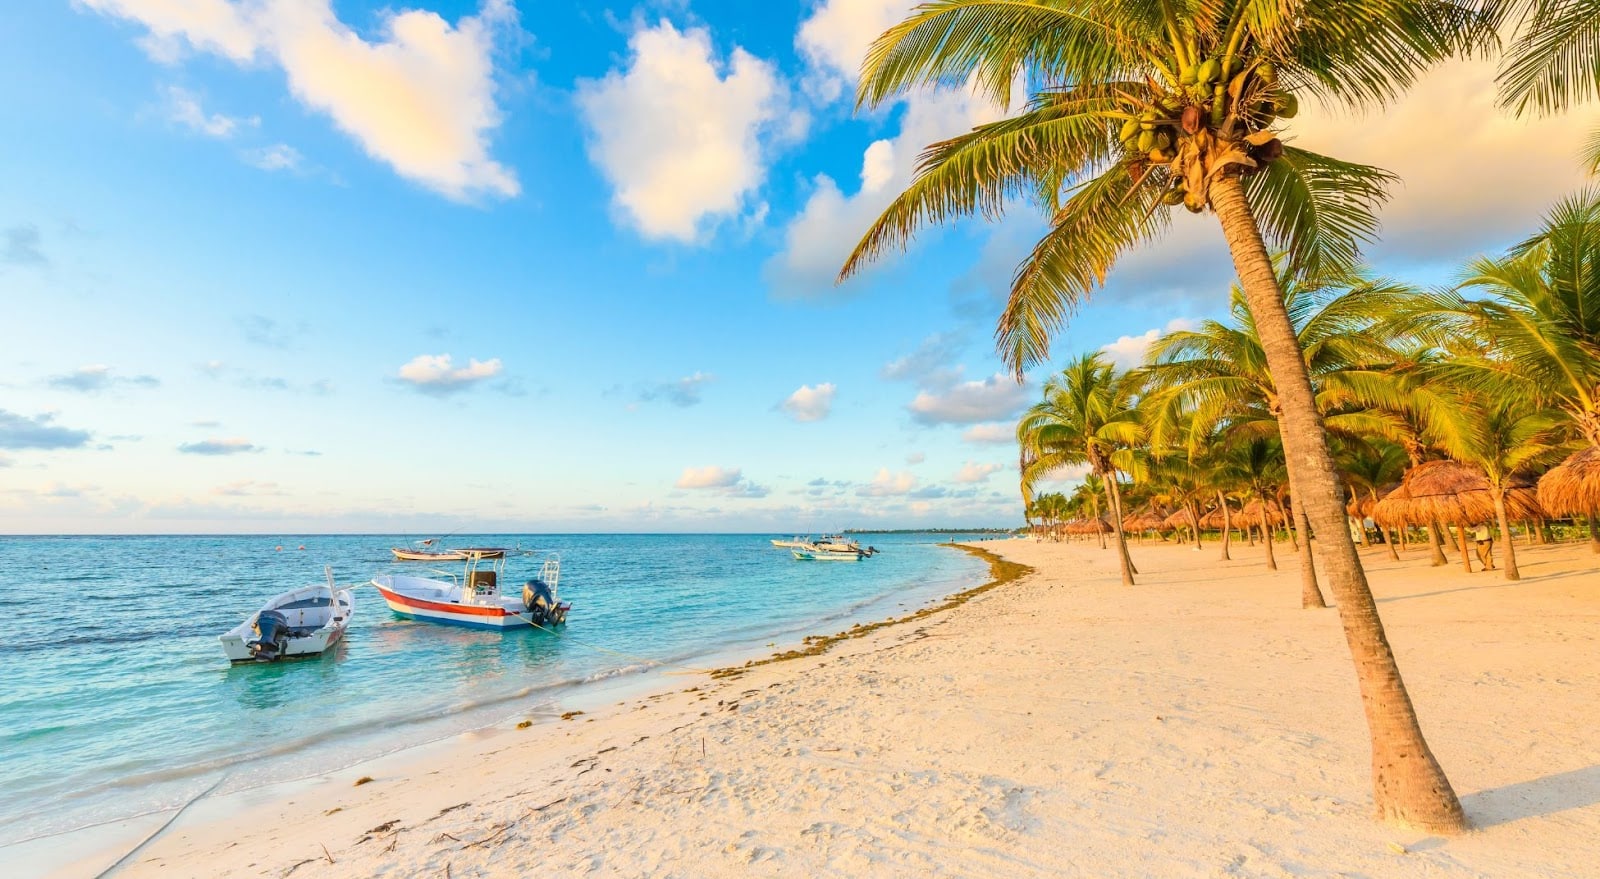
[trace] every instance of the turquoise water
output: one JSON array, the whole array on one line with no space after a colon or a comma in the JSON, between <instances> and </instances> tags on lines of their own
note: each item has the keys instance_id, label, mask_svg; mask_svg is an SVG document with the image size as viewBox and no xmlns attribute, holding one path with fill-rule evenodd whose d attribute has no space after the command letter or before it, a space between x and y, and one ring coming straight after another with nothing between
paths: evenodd
<instances>
[{"instance_id":1,"label":"turquoise water","mask_svg":"<svg viewBox=\"0 0 1600 879\"><path fill-rule=\"evenodd\" d=\"M218 793L324 771L507 718L555 716L565 703L667 670L771 652L808 634L836 632L854 622L893 616L982 582L987 566L967 554L934 545L949 535L873 535L863 539L883 552L861 563L798 562L759 535L455 535L448 545L519 545L537 553L508 560L504 583L515 584L534 575L548 551L562 555L561 597L574 605L565 632L486 632L399 619L370 585L356 589L356 615L343 643L322 657L269 664L229 664L215 639L280 591L321 581L327 564L341 585L364 584L377 574L428 572L430 563L393 563L387 549L406 542L393 536L0 537L0 845L172 807L221 780ZM441 563L436 570L457 571L460 563Z\"/></svg>"}]
</instances>

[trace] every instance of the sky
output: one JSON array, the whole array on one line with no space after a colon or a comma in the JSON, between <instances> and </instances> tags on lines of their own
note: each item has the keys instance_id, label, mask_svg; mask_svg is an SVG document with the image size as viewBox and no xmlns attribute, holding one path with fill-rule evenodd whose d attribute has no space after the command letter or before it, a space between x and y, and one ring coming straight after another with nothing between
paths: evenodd
<instances>
[{"instance_id":1,"label":"sky","mask_svg":"<svg viewBox=\"0 0 1600 879\"><path fill-rule=\"evenodd\" d=\"M1013 382L994 353L992 332L1012 270L1045 224L1023 204L997 223L974 220L932 230L843 286L833 279L850 247L912 174L920 148L1004 113L960 89L917 93L870 112L853 108L854 73L869 42L914 5L910 0L591 2L485 0L43 0L0 7L0 533L595 532L812 532L843 529L1020 525L1014 425L1052 366ZM1493 65L1480 60L1441 67L1388 109L1359 116L1309 105L1294 124L1297 145L1388 168L1404 180L1383 213L1383 238L1367 251L1375 271L1419 284L1445 283L1461 262L1523 238L1552 201L1584 184L1574 157L1597 112L1515 121L1493 107ZM1224 313L1231 272L1213 217L1181 215L1167 241L1130 256L1054 344L1056 362L1095 349L1131 366L1160 332Z\"/></svg>"}]
</instances>

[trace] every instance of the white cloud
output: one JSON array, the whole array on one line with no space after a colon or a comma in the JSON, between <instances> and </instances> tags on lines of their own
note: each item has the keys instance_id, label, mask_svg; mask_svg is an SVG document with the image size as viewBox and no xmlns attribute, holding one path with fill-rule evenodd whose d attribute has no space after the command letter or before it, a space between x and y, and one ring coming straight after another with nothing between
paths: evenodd
<instances>
[{"instance_id":1,"label":"white cloud","mask_svg":"<svg viewBox=\"0 0 1600 879\"><path fill-rule=\"evenodd\" d=\"M952 366L965 341L958 333L942 333L932 335L923 340L915 351L888 363L881 369L880 374L885 380L907 380L916 383L919 387L932 388L946 387L959 379L960 367Z\"/></svg>"},{"instance_id":2,"label":"white cloud","mask_svg":"<svg viewBox=\"0 0 1600 879\"><path fill-rule=\"evenodd\" d=\"M831 101L841 96L844 88L855 83L862 62L872 42L883 32L904 18L915 4L914 0L824 0L802 24L797 35L796 46L811 68L806 84L808 90L824 101Z\"/></svg>"},{"instance_id":3,"label":"white cloud","mask_svg":"<svg viewBox=\"0 0 1600 879\"><path fill-rule=\"evenodd\" d=\"M167 90L169 118L194 132L215 138L224 139L231 137L241 125L256 125L260 121L256 118L241 119L218 113L206 113L201 106L197 96L185 89L174 86Z\"/></svg>"},{"instance_id":4,"label":"white cloud","mask_svg":"<svg viewBox=\"0 0 1600 879\"><path fill-rule=\"evenodd\" d=\"M301 166L302 155L292 147L285 144L277 144L271 146L243 151L240 156L249 164L266 171L295 170Z\"/></svg>"},{"instance_id":5,"label":"white cloud","mask_svg":"<svg viewBox=\"0 0 1600 879\"><path fill-rule=\"evenodd\" d=\"M612 70L601 80L579 81L577 102L589 132L589 155L613 186L616 205L645 238L700 241L716 221L738 215L764 179L773 144L798 135L805 118L790 107L786 88L773 65L735 46L726 63L715 56L708 30L696 27L681 32L665 19L653 28L641 28L629 39L630 55L627 70Z\"/></svg>"},{"instance_id":6,"label":"white cloud","mask_svg":"<svg viewBox=\"0 0 1600 879\"><path fill-rule=\"evenodd\" d=\"M675 484L678 488L689 489L726 488L737 484L742 478L742 471L736 467L731 469L713 465L702 467L687 467Z\"/></svg>"},{"instance_id":7,"label":"white cloud","mask_svg":"<svg viewBox=\"0 0 1600 879\"><path fill-rule=\"evenodd\" d=\"M503 370L500 358L481 361L471 358L466 366L455 367L449 354L435 355L418 355L400 368L396 378L422 392L440 395L456 392L499 374Z\"/></svg>"},{"instance_id":8,"label":"white cloud","mask_svg":"<svg viewBox=\"0 0 1600 879\"><path fill-rule=\"evenodd\" d=\"M1182 330L1194 330L1200 325L1195 319L1179 317L1171 320L1162 328L1153 328L1137 336L1121 336L1115 342L1102 346L1099 350L1107 355L1107 359L1119 369L1128 370L1144 365L1152 344L1164 334Z\"/></svg>"},{"instance_id":9,"label":"white cloud","mask_svg":"<svg viewBox=\"0 0 1600 879\"><path fill-rule=\"evenodd\" d=\"M781 406L796 422L814 422L827 417L831 410L836 388L832 383L822 383L815 386L802 386L788 397Z\"/></svg>"},{"instance_id":10,"label":"white cloud","mask_svg":"<svg viewBox=\"0 0 1600 879\"><path fill-rule=\"evenodd\" d=\"M988 101L966 91L949 90L915 95L907 100L900 131L892 140L876 140L864 150L859 177L861 181L854 194L846 195L832 178L822 174L814 178L812 195L786 229L784 249L764 265L764 274L778 296L790 298L811 298L835 295L834 279L856 243L886 206L912 180L918 156L927 145L1002 116ZM887 254L879 263L892 261Z\"/></svg>"},{"instance_id":11,"label":"white cloud","mask_svg":"<svg viewBox=\"0 0 1600 879\"><path fill-rule=\"evenodd\" d=\"M92 10L141 23L149 32L143 46L155 60L176 64L185 46L245 65L269 61L283 68L291 92L303 104L328 115L339 129L356 139L369 155L392 166L397 173L451 198L464 201L480 194L514 197L520 189L514 174L488 156L488 136L502 121L494 99L493 54L497 37L517 29L517 11L511 0L484 0L478 15L463 17L453 26L431 10L411 10L384 14L372 42L336 17L330 0L259 0L247 4L213 0L80 0Z\"/></svg>"},{"instance_id":12,"label":"white cloud","mask_svg":"<svg viewBox=\"0 0 1600 879\"><path fill-rule=\"evenodd\" d=\"M906 464L914 466L925 462L927 455L923 452L913 452L907 455Z\"/></svg>"},{"instance_id":13,"label":"white cloud","mask_svg":"<svg viewBox=\"0 0 1600 879\"><path fill-rule=\"evenodd\" d=\"M974 424L980 422L1001 420L1016 414L1026 403L1027 389L1007 375L997 373L987 379L956 384L941 392L923 390L908 406L914 420L926 425L945 424Z\"/></svg>"},{"instance_id":14,"label":"white cloud","mask_svg":"<svg viewBox=\"0 0 1600 879\"><path fill-rule=\"evenodd\" d=\"M887 497L908 495L915 489L917 482L916 477L906 470L894 475L886 468L881 468L870 483L857 489L856 494L863 497Z\"/></svg>"},{"instance_id":15,"label":"white cloud","mask_svg":"<svg viewBox=\"0 0 1600 879\"><path fill-rule=\"evenodd\" d=\"M758 485L743 477L740 469L711 465L703 467L687 467L675 484L676 488L707 491L728 498L764 498L770 493L768 488Z\"/></svg>"},{"instance_id":16,"label":"white cloud","mask_svg":"<svg viewBox=\"0 0 1600 879\"><path fill-rule=\"evenodd\" d=\"M983 423L974 425L963 432L962 437L963 441L975 444L1010 444L1016 442L1016 425L1011 423Z\"/></svg>"},{"instance_id":17,"label":"white cloud","mask_svg":"<svg viewBox=\"0 0 1600 879\"><path fill-rule=\"evenodd\" d=\"M986 481L990 475L1003 469L1003 465L992 463L979 463L967 461L954 478L957 483L978 483Z\"/></svg>"}]
</instances>

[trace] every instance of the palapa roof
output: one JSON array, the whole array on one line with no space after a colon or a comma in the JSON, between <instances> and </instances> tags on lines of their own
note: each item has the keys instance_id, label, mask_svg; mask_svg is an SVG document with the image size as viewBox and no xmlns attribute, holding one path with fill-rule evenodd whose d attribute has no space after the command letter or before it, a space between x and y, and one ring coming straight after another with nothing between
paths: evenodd
<instances>
[{"instance_id":1,"label":"palapa roof","mask_svg":"<svg viewBox=\"0 0 1600 879\"><path fill-rule=\"evenodd\" d=\"M1163 523L1163 527L1170 530L1185 529L1192 529L1193 525L1190 519L1189 514L1186 510L1179 509L1167 517Z\"/></svg>"},{"instance_id":2,"label":"palapa roof","mask_svg":"<svg viewBox=\"0 0 1600 879\"><path fill-rule=\"evenodd\" d=\"M1080 534L1109 533L1115 529L1101 517L1096 519L1079 519L1066 522L1065 530L1070 534Z\"/></svg>"},{"instance_id":3,"label":"palapa roof","mask_svg":"<svg viewBox=\"0 0 1600 879\"><path fill-rule=\"evenodd\" d=\"M1600 446L1591 446L1575 453L1544 475L1539 481L1537 491L1538 502L1553 515L1577 515L1591 513L1600 507Z\"/></svg>"},{"instance_id":4,"label":"palapa roof","mask_svg":"<svg viewBox=\"0 0 1600 879\"><path fill-rule=\"evenodd\" d=\"M1478 470L1452 461L1432 461L1421 464L1407 472L1400 487L1373 506L1371 516L1382 526L1426 525L1431 521L1452 524L1470 524L1495 520L1494 503L1487 478ZM1505 497L1508 518L1514 520L1538 518L1546 515L1533 490L1530 477L1514 477Z\"/></svg>"},{"instance_id":5,"label":"palapa roof","mask_svg":"<svg viewBox=\"0 0 1600 879\"><path fill-rule=\"evenodd\" d=\"M1212 509L1200 518L1200 524L1203 529L1221 530L1224 526L1224 514L1221 506ZM1237 512L1230 515L1228 524L1233 525L1237 524Z\"/></svg>"},{"instance_id":6,"label":"palapa roof","mask_svg":"<svg viewBox=\"0 0 1600 879\"><path fill-rule=\"evenodd\" d=\"M1126 517L1123 522L1124 531L1143 531L1160 530L1166 518L1159 511L1148 509L1139 513Z\"/></svg>"},{"instance_id":7,"label":"palapa roof","mask_svg":"<svg viewBox=\"0 0 1600 879\"><path fill-rule=\"evenodd\" d=\"M1363 493L1359 491L1346 504L1347 513L1353 517L1370 517L1374 507L1378 501L1398 487L1399 483L1391 483L1377 488L1377 499L1369 493Z\"/></svg>"},{"instance_id":8,"label":"palapa roof","mask_svg":"<svg viewBox=\"0 0 1600 879\"><path fill-rule=\"evenodd\" d=\"M1281 525L1287 521L1283 510L1275 500L1268 500L1265 505L1259 500L1252 500L1233 516L1233 522L1242 527L1252 527L1262 524L1264 516L1268 525Z\"/></svg>"}]
</instances>

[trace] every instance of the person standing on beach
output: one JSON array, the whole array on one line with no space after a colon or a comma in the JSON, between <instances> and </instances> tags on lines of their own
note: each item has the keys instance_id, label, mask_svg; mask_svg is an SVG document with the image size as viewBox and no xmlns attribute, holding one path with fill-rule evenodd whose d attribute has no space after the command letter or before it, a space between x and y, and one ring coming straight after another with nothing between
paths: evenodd
<instances>
[{"instance_id":1,"label":"person standing on beach","mask_svg":"<svg viewBox=\"0 0 1600 879\"><path fill-rule=\"evenodd\" d=\"M1474 533L1477 554L1485 571L1494 569L1493 558L1493 540L1492 533L1487 524L1480 523Z\"/></svg>"}]
</instances>

